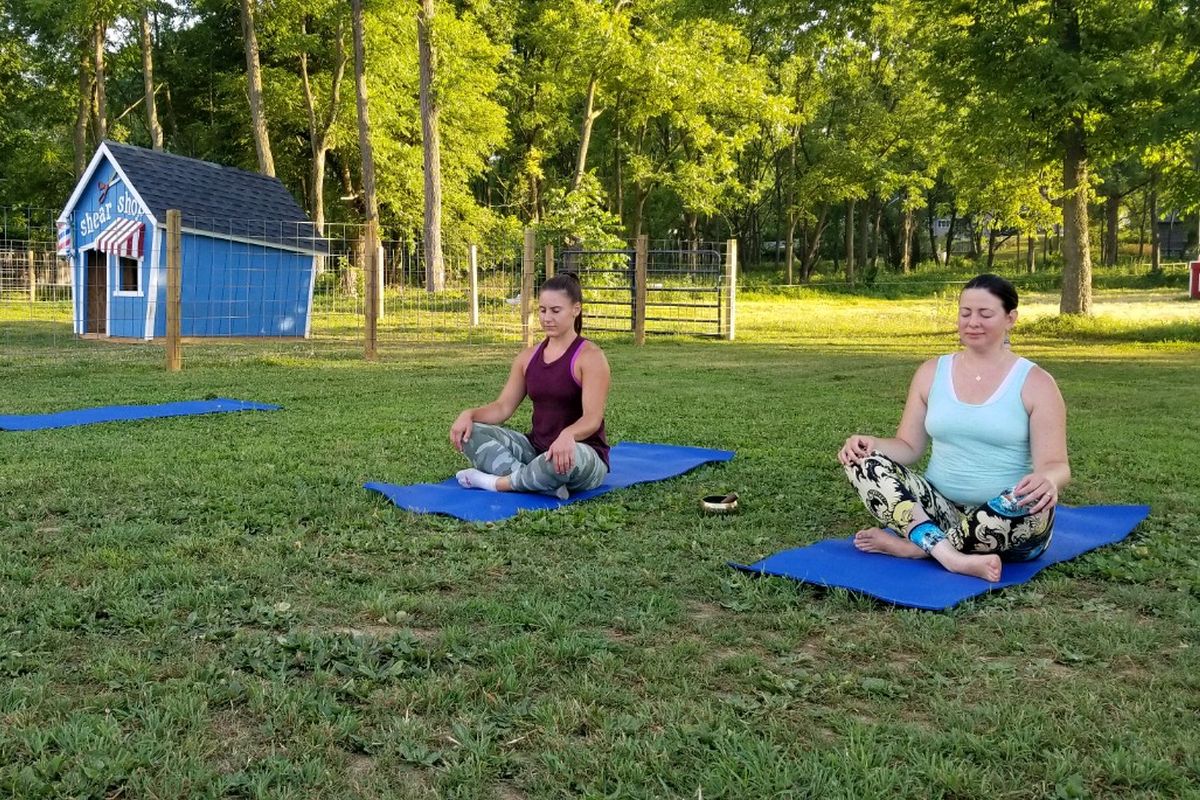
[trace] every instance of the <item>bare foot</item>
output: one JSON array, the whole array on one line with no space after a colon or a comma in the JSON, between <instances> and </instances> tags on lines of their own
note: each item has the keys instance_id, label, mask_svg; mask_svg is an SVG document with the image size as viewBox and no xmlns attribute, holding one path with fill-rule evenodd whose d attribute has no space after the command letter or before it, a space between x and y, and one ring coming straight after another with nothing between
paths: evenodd
<instances>
[{"instance_id":1,"label":"bare foot","mask_svg":"<svg viewBox=\"0 0 1200 800\"><path fill-rule=\"evenodd\" d=\"M997 554L972 554L962 553L956 550L947 542L940 542L934 549L934 557L951 572L973 576L991 582L998 582L1001 576L1002 562Z\"/></svg>"},{"instance_id":2,"label":"bare foot","mask_svg":"<svg viewBox=\"0 0 1200 800\"><path fill-rule=\"evenodd\" d=\"M880 528L876 527L858 531L854 538L854 546L860 551L870 553L881 553L899 557L918 559L927 557L926 553L919 547L907 539Z\"/></svg>"}]
</instances>

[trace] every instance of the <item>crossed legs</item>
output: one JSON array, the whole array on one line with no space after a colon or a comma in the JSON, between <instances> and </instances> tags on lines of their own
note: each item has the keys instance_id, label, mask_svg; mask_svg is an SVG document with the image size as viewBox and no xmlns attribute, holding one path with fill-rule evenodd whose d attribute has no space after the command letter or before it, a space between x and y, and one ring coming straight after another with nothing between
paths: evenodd
<instances>
[{"instance_id":1,"label":"crossed legs","mask_svg":"<svg viewBox=\"0 0 1200 800\"><path fill-rule=\"evenodd\" d=\"M570 492L586 491L600 485L609 471L596 451L588 445L577 443L573 468L564 474L557 473L553 465L544 454L538 454L526 435L498 426L476 423L469 438L464 444L463 451L474 467L457 473L459 483L466 487L503 491L533 492L551 494L566 500Z\"/></svg>"},{"instance_id":2,"label":"crossed legs","mask_svg":"<svg viewBox=\"0 0 1200 800\"><path fill-rule=\"evenodd\" d=\"M1002 560L1029 560L1041 554L1049 543L1052 531L1053 508L1031 516L1002 502L1003 496L971 510L957 506L939 493L921 476L879 453L873 454L845 468L847 476L858 492L867 509L882 526L860 530L855 537L855 546L862 551L911 558L932 557L950 571L970 575L994 582L1001 578Z\"/></svg>"}]
</instances>

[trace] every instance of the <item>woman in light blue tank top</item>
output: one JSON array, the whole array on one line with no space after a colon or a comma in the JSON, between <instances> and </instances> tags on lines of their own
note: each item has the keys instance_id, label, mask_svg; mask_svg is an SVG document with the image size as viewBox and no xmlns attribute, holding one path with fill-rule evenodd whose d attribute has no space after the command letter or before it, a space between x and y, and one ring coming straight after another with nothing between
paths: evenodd
<instances>
[{"instance_id":1,"label":"woman in light blue tank top","mask_svg":"<svg viewBox=\"0 0 1200 800\"><path fill-rule=\"evenodd\" d=\"M1008 334L1017 320L1017 292L1010 282L986 273L969 281L960 295L958 329L962 350L925 362L914 376L896 437L883 439L857 433L848 439L838 455L847 476L880 526L858 531L854 543L861 551L913 558L932 557L949 570L995 582L1001 578L1002 562L1036 559L1050 543L1059 490L1071 479L1066 442L1066 406L1052 377L1030 361L1015 356L1008 347ZM929 443L932 452L924 476L908 468L921 460Z\"/></svg>"}]
</instances>

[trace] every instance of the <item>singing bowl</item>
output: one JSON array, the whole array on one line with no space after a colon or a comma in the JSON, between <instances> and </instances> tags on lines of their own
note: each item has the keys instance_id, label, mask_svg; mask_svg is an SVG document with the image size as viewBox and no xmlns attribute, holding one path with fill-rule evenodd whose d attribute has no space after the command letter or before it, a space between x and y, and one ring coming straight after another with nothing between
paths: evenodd
<instances>
[{"instance_id":1,"label":"singing bowl","mask_svg":"<svg viewBox=\"0 0 1200 800\"><path fill-rule=\"evenodd\" d=\"M738 496L736 492L731 492L724 495L710 495L703 497L700 501L700 505L703 512L709 514L727 514L736 512L738 508Z\"/></svg>"}]
</instances>

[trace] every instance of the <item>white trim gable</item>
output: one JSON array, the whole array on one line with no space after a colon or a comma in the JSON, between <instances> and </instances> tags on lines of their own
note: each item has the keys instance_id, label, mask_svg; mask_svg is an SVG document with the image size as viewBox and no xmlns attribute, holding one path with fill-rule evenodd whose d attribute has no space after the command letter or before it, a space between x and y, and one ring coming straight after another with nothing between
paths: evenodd
<instances>
[{"instance_id":1,"label":"white trim gable","mask_svg":"<svg viewBox=\"0 0 1200 800\"><path fill-rule=\"evenodd\" d=\"M158 222L147 203L142 198L134 185L129 179L119 162L108 148L106 143L102 142L78 182L70 198L64 207L57 221L62 222L69 222L71 214L86 188L90 183L101 160L107 159L120 176L127 192L133 196L145 213L151 225L157 226Z\"/></svg>"},{"instance_id":2,"label":"white trim gable","mask_svg":"<svg viewBox=\"0 0 1200 800\"><path fill-rule=\"evenodd\" d=\"M83 174L77 182L72 194L60 214L58 221L69 221L70 215L89 183L101 159L107 156L111 161L111 155L106 146L102 143L93 156Z\"/></svg>"}]
</instances>

